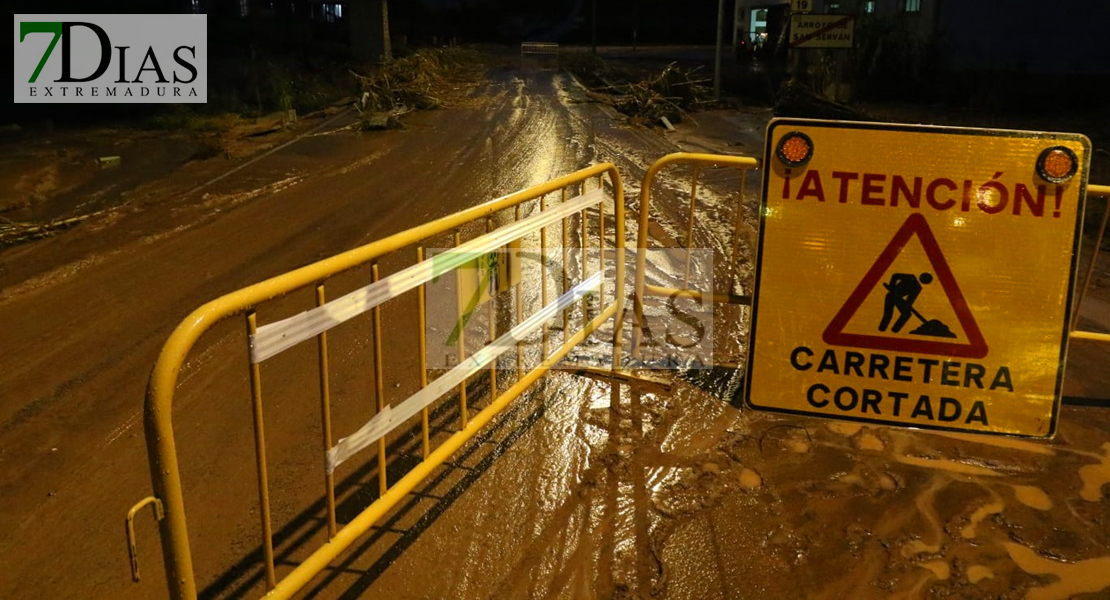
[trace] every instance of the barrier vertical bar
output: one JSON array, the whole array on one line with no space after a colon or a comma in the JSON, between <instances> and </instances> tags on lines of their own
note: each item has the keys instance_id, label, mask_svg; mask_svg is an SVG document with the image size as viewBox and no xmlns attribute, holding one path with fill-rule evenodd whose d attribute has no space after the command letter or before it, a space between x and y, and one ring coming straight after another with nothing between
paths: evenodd
<instances>
[{"instance_id":1,"label":"barrier vertical bar","mask_svg":"<svg viewBox=\"0 0 1110 600\"><path fill-rule=\"evenodd\" d=\"M496 307L500 289L501 283L497 276L497 271L490 275L492 281L496 284L492 290L489 290L489 297L487 310L488 322L488 335L487 340L491 343L497 339L497 320ZM491 394L491 398L497 397L497 366L498 360L495 359L490 362L489 375ZM486 234L493 230L493 223L492 218L487 217L485 223ZM497 270L500 271L500 262L497 262ZM498 257L499 261L502 257Z\"/></svg>"},{"instance_id":2,"label":"barrier vertical bar","mask_svg":"<svg viewBox=\"0 0 1110 600\"><path fill-rule=\"evenodd\" d=\"M457 318L458 334L457 338L458 350L457 355L460 364L465 358L465 326L464 315L465 307L462 303L461 293L457 290ZM459 385L459 395L461 422L460 429L465 429L468 424L467 391L466 392L467 379L464 379ZM454 244L457 248L461 243L461 234L457 229L454 233ZM461 270L456 270L456 279L459 290L461 290Z\"/></svg>"},{"instance_id":3,"label":"barrier vertical bar","mask_svg":"<svg viewBox=\"0 0 1110 600\"><path fill-rule=\"evenodd\" d=\"M694 230L694 223L696 204L698 180L700 169L696 164L692 168L690 200L689 205L687 227L687 234L685 243L686 251L686 257L684 266L683 287L688 289L689 285L689 276L691 261Z\"/></svg>"},{"instance_id":4,"label":"barrier vertical bar","mask_svg":"<svg viewBox=\"0 0 1110 600\"><path fill-rule=\"evenodd\" d=\"M588 219L586 210L582 210L579 215L580 231L580 265L581 277L580 281L585 281L588 277ZM588 307L589 297L583 297L581 301L582 313L582 326L585 327L589 321ZM585 184L583 183L582 192L584 192Z\"/></svg>"},{"instance_id":5,"label":"barrier vertical bar","mask_svg":"<svg viewBox=\"0 0 1110 600\"><path fill-rule=\"evenodd\" d=\"M602 273L602 279L598 289L599 306L605 306L604 282L605 264L605 226L604 217L605 211L604 200L598 206L599 217L598 222L599 253L598 262L599 272ZM598 187L603 190L603 185L600 175L598 181Z\"/></svg>"},{"instance_id":6,"label":"barrier vertical bar","mask_svg":"<svg viewBox=\"0 0 1110 600\"><path fill-rule=\"evenodd\" d=\"M417 287L418 307L418 347L421 388L426 388L428 383L427 374L426 337L426 289L424 283ZM425 461L430 453L429 426L429 416L428 409L426 406L421 412L422 450L422 457ZM417 246L417 263L423 262L425 257L424 246Z\"/></svg>"},{"instance_id":7,"label":"barrier vertical bar","mask_svg":"<svg viewBox=\"0 0 1110 600\"><path fill-rule=\"evenodd\" d=\"M263 532L263 550L267 590L273 589L276 583L269 497L268 492L268 480L266 462L266 453L259 365L252 361L250 367L250 383L252 399L252 413L254 422L256 459L259 495L260 515ZM253 310L246 314L248 337L252 339L257 330L256 314Z\"/></svg>"},{"instance_id":8,"label":"barrier vertical bar","mask_svg":"<svg viewBox=\"0 0 1110 600\"><path fill-rule=\"evenodd\" d=\"M560 294L565 294L569 287L569 257L568 253L569 235L569 219L565 217L562 220L562 252L563 256L562 267L562 278L563 284ZM562 311L563 315L562 323L563 327L563 335L562 335L564 346L567 342L569 329L570 308L568 307ZM561 191L561 203L567 202L567 191L565 187Z\"/></svg>"},{"instance_id":9,"label":"barrier vertical bar","mask_svg":"<svg viewBox=\"0 0 1110 600\"><path fill-rule=\"evenodd\" d=\"M614 297L615 313L613 327L613 350L611 370L616 373L621 367L622 355L624 311L625 294L624 289L625 267L625 232L623 196L622 182L617 178L609 177L614 189L613 195L614 201L614 243L615 265ZM620 406L620 396L621 386L619 382L615 380L611 383L610 398L610 415L614 415ZM600 205L602 214L604 211L604 202ZM604 245L604 235L600 237Z\"/></svg>"},{"instance_id":10,"label":"barrier vertical bar","mask_svg":"<svg viewBox=\"0 0 1110 600\"><path fill-rule=\"evenodd\" d=\"M323 449L325 453L332 447L332 434L330 408L330 394L329 361L327 339L327 333L323 332L317 335L320 378L320 386ZM337 530L334 485L334 476L325 469L325 491L328 539L334 538ZM323 306L326 302L326 297L324 285L320 284L316 286L316 306Z\"/></svg>"},{"instance_id":11,"label":"barrier vertical bar","mask_svg":"<svg viewBox=\"0 0 1110 600\"><path fill-rule=\"evenodd\" d=\"M163 563L166 575L169 597L174 600L196 600L197 593L184 508L183 493L170 415L173 411L171 402L159 402L163 399L171 398L174 385L165 383L167 378L159 376L159 366L164 370L166 362L158 362L151 376L151 381L148 385L144 415L144 430L148 451L148 463L152 481L154 496L162 500L164 516L158 523L162 544ZM159 360L168 353L163 347Z\"/></svg>"},{"instance_id":12,"label":"barrier vertical bar","mask_svg":"<svg viewBox=\"0 0 1110 600\"><path fill-rule=\"evenodd\" d=\"M633 321L631 345L631 356L635 359L640 358L640 345L644 324L644 310L643 299L645 283L645 279L651 187L655 174L662 168L661 159L649 167L642 181L639 202L639 217L637 221L636 265L634 274L635 278L633 292Z\"/></svg>"},{"instance_id":13,"label":"barrier vertical bar","mask_svg":"<svg viewBox=\"0 0 1110 600\"><path fill-rule=\"evenodd\" d=\"M740 260L740 231L743 224L743 214L746 183L747 169L741 169L741 175L739 192L739 196L734 215L734 224L732 233L731 248L730 277L730 286L728 291L731 293L735 290L737 284Z\"/></svg>"},{"instance_id":14,"label":"barrier vertical bar","mask_svg":"<svg viewBox=\"0 0 1110 600\"><path fill-rule=\"evenodd\" d=\"M523 304L522 281L518 280L515 286L514 293L516 312L516 319L515 324L523 323ZM523 342L516 343L517 371L517 382L523 377ZM508 257L509 263L509 274L511 279L513 271L513 264L520 260L520 256L512 257L511 252ZM520 205L515 206L515 220L520 222L521 216ZM523 278L523 272L521 278Z\"/></svg>"},{"instance_id":15,"label":"barrier vertical bar","mask_svg":"<svg viewBox=\"0 0 1110 600\"><path fill-rule=\"evenodd\" d=\"M547 279L548 278L547 265L548 258L547 251L547 228L543 227L540 231L541 259L541 306L548 306ZM548 354L548 345L549 325L546 320L542 325L541 340L541 352L542 350L541 362L547 358ZM540 199L540 213L546 210L547 206L546 202L547 194L543 194Z\"/></svg>"},{"instance_id":16,"label":"barrier vertical bar","mask_svg":"<svg viewBox=\"0 0 1110 600\"><path fill-rule=\"evenodd\" d=\"M377 412L381 413L385 407L381 329L381 306L376 306L372 309L374 356L374 368L375 389ZM384 434L378 441L378 463L379 471L378 475L380 495L384 495L388 489L386 451L386 438ZM379 267L378 262L371 262L371 283L379 281Z\"/></svg>"}]
</instances>

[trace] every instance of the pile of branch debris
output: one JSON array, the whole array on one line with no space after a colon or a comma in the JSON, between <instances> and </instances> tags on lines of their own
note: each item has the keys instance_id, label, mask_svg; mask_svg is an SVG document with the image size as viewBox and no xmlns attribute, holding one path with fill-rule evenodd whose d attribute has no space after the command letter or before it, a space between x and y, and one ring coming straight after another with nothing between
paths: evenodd
<instances>
[{"instance_id":1,"label":"pile of branch debris","mask_svg":"<svg viewBox=\"0 0 1110 600\"><path fill-rule=\"evenodd\" d=\"M673 123L680 122L689 111L711 102L712 94L706 84L711 84L711 79L701 77L698 71L700 67L685 69L671 63L660 72L641 81L627 84L625 94L616 98L615 106L618 110L627 115L635 125L657 124L666 119Z\"/></svg>"},{"instance_id":2,"label":"pile of branch debris","mask_svg":"<svg viewBox=\"0 0 1110 600\"><path fill-rule=\"evenodd\" d=\"M462 101L479 82L486 71L479 54L472 50L457 48L422 49L410 55L377 65L364 74L351 71L361 88L361 96L354 106L362 117L363 129L379 129L401 127L399 116L412 110L427 110L436 109Z\"/></svg>"},{"instance_id":3,"label":"pile of branch debris","mask_svg":"<svg viewBox=\"0 0 1110 600\"><path fill-rule=\"evenodd\" d=\"M592 53L571 64L570 69L585 85L591 88L590 99L610 104L628 117L630 122L637 125L659 125L665 119L671 123L680 122L688 112L702 108L713 103L711 86L712 79L701 74L699 67L688 69L672 62L660 71L637 77L627 72L622 72Z\"/></svg>"},{"instance_id":4,"label":"pile of branch debris","mask_svg":"<svg viewBox=\"0 0 1110 600\"><path fill-rule=\"evenodd\" d=\"M19 222L0 217L0 248L16 245L25 242L51 236L58 232L65 230L98 214L103 211L70 218L59 219L45 223Z\"/></svg>"},{"instance_id":5,"label":"pile of branch debris","mask_svg":"<svg viewBox=\"0 0 1110 600\"><path fill-rule=\"evenodd\" d=\"M774 108L774 116L779 117L811 118L818 119L864 121L870 121L874 120L865 113L846 105L834 102L821 97L807 86L793 81L787 81L781 87L777 95Z\"/></svg>"}]
</instances>

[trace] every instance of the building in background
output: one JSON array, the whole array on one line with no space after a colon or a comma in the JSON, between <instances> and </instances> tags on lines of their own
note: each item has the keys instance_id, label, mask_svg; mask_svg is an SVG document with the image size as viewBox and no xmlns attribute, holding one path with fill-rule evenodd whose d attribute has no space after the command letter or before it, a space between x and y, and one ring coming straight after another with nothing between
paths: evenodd
<instances>
[{"instance_id":1,"label":"building in background","mask_svg":"<svg viewBox=\"0 0 1110 600\"><path fill-rule=\"evenodd\" d=\"M972 104L1006 104L1019 94L1032 102L1064 91L1070 99L1096 91L1110 76L1110 45L1101 38L1110 21L1110 3L1092 0L1057 0L1051 3L1015 0L811 0L812 13L853 15L856 19L854 47L850 50L807 50L806 70L815 78L817 91L830 84L827 70L833 70L833 79L852 84L857 92L874 99L897 98L906 94L941 99L967 98ZM764 57L785 54L791 7L790 0L736 0L734 7L733 42L737 50Z\"/></svg>"}]
</instances>

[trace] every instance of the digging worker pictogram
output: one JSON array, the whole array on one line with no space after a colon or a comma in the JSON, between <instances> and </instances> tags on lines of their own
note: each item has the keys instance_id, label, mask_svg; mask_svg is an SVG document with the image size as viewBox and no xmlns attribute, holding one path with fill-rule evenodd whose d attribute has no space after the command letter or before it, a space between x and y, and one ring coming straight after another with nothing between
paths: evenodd
<instances>
[{"instance_id":1,"label":"digging worker pictogram","mask_svg":"<svg viewBox=\"0 0 1110 600\"><path fill-rule=\"evenodd\" d=\"M879 327L879 331L886 331L896 307L900 313L891 330L896 333L900 332L915 312L913 305L922 290L922 285L926 285L932 282L933 278L931 274L927 272L915 277L913 274L899 273L893 274L889 282L884 284L887 291L884 303L884 311Z\"/></svg>"}]
</instances>

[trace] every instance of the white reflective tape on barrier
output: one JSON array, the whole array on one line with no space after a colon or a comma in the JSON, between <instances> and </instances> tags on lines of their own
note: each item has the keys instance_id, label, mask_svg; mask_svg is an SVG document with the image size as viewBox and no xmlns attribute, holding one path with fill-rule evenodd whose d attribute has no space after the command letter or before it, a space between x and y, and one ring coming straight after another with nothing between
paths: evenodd
<instances>
[{"instance_id":1,"label":"white reflective tape on barrier","mask_svg":"<svg viewBox=\"0 0 1110 600\"><path fill-rule=\"evenodd\" d=\"M250 351L252 363L259 363L301 342L312 338L342 323L439 276L462 266L476 258L588 208L603 202L605 198L603 191L598 188L540 213L498 229L345 295L323 305L282 320L259 327L251 340Z\"/></svg>"},{"instance_id":2,"label":"white reflective tape on barrier","mask_svg":"<svg viewBox=\"0 0 1110 600\"><path fill-rule=\"evenodd\" d=\"M394 428L415 415L444 394L454 389L467 378L486 367L498 357L535 332L547 321L566 308L585 297L596 293L602 282L602 274L599 272L576 285L556 300L514 327L510 331L468 357L442 376L395 406L387 406L352 435L341 439L326 455L327 473L332 473L337 466L361 450L371 445Z\"/></svg>"}]
</instances>

